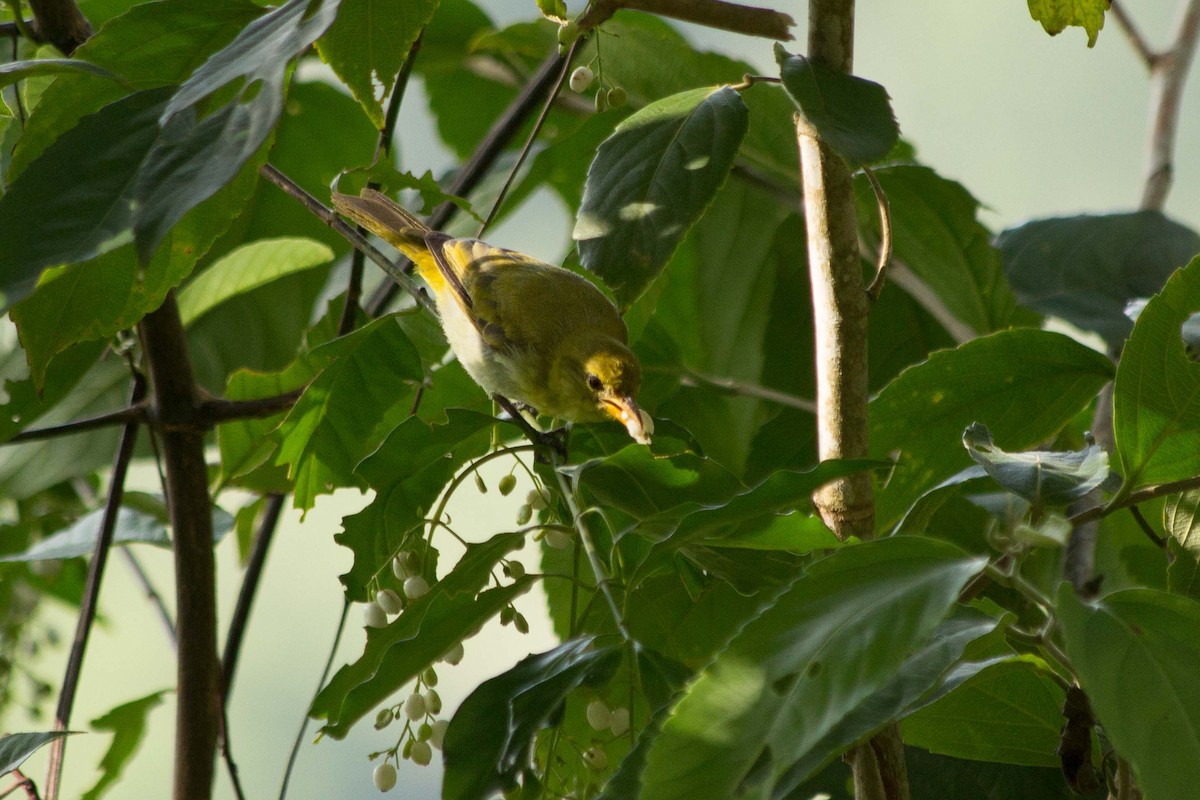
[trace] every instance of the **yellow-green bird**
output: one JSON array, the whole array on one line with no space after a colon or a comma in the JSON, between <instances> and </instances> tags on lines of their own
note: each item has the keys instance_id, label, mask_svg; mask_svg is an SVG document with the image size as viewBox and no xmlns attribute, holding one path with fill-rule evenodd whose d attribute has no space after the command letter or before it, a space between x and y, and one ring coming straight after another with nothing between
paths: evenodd
<instances>
[{"instance_id":1,"label":"yellow-green bird","mask_svg":"<svg viewBox=\"0 0 1200 800\"><path fill-rule=\"evenodd\" d=\"M571 422L602 421L611 417L620 422L637 442L648 444L653 425L649 416L638 407L635 398L641 382L641 366L627 344L627 329L616 308L591 282L565 269L470 238L455 238L433 230L383 193L367 188L358 197L335 193L333 198L337 211L401 250L413 263L432 291L449 344L469 374L487 392L525 405L541 413Z\"/></svg>"}]
</instances>

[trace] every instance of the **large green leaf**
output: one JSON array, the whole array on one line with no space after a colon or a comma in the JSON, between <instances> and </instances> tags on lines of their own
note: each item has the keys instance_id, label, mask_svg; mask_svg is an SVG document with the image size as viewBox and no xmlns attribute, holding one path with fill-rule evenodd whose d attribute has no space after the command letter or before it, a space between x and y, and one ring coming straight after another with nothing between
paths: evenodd
<instances>
[{"instance_id":1,"label":"large green leaf","mask_svg":"<svg viewBox=\"0 0 1200 800\"><path fill-rule=\"evenodd\" d=\"M339 739L344 737L355 723L459 643L476 632L515 598L530 588L533 578L526 577L505 587L482 591L491 579L492 570L504 556L523 545L524 535L519 533L497 534L485 543L468 545L464 556L449 574L433 584L429 593L410 603L401 615L384 628L369 628L366 648L357 660L340 668L314 699L310 714L327 721L322 730Z\"/></svg>"},{"instance_id":2,"label":"large green leaf","mask_svg":"<svg viewBox=\"0 0 1200 800\"><path fill-rule=\"evenodd\" d=\"M357 467L357 471L376 492L376 499L360 513L343 518L344 531L334 536L338 543L350 548L354 555L353 566L341 578L350 601L364 601L367 597L367 587L378 568L394 555L409 538L416 536L433 504L455 472L471 458L486 452L490 433L497 421L488 415L459 409L449 409L446 423L431 425L416 417L408 418L389 433L381 445Z\"/></svg>"},{"instance_id":3,"label":"large green leaf","mask_svg":"<svg viewBox=\"0 0 1200 800\"><path fill-rule=\"evenodd\" d=\"M800 111L800 118L821 141L840 155L853 167L878 161L889 154L899 139L899 128L890 104L887 92L880 84L834 69L821 62L790 54L778 42L774 49L776 60L780 68L783 85Z\"/></svg>"},{"instance_id":4,"label":"large green leaf","mask_svg":"<svg viewBox=\"0 0 1200 800\"><path fill-rule=\"evenodd\" d=\"M230 44L214 55L179 88L161 114L162 134L141 168L134 191L137 207L133 225L138 254L142 262L147 262L164 236L188 211L226 185L267 140L279 118L283 104L284 84L289 62L327 29L337 14L338 0L322 0L315 8L310 0L291 0L248 25ZM234 82L242 82L234 100L201 118L202 103L217 91Z\"/></svg>"},{"instance_id":5,"label":"large green leaf","mask_svg":"<svg viewBox=\"0 0 1200 800\"><path fill-rule=\"evenodd\" d=\"M1111 346L1120 347L1133 327L1125 311L1128 301L1149 296L1159 291L1170 275L1200 252L1200 235L1154 210L1138 212L1035 220L1001 233L996 242L1012 287L1022 304L1041 313L1064 318L1077 327L1099 333Z\"/></svg>"},{"instance_id":6,"label":"large green leaf","mask_svg":"<svg viewBox=\"0 0 1200 800\"><path fill-rule=\"evenodd\" d=\"M310 365L322 371L309 383L281 426L282 442L277 462L289 465L289 477L294 481L295 503L297 508L311 509L316 497L339 486L362 486L362 481L354 476L354 466L378 444L409 412L408 389L423 376L419 355L393 316L388 316L352 333L316 348L308 357Z\"/></svg>"},{"instance_id":7,"label":"large green leaf","mask_svg":"<svg viewBox=\"0 0 1200 800\"><path fill-rule=\"evenodd\" d=\"M0 775L5 775L20 767L23 762L38 749L54 740L71 734L69 732L55 732L19 733L6 735L0 738Z\"/></svg>"},{"instance_id":8,"label":"large green leaf","mask_svg":"<svg viewBox=\"0 0 1200 800\"><path fill-rule=\"evenodd\" d=\"M748 110L736 91L728 87L689 90L652 104L624 120L601 146L589 170L579 215L573 232L584 266L598 275L612 288L623 305L631 303L661 270L685 234L703 212L727 176L748 125Z\"/></svg>"},{"instance_id":9,"label":"large green leaf","mask_svg":"<svg viewBox=\"0 0 1200 800\"><path fill-rule=\"evenodd\" d=\"M122 77L138 89L147 89L179 83L204 62L210 53L226 44L249 22L262 13L262 9L248 0L155 0L136 6L107 23L75 52L74 57L102 67ZM8 176L11 181L52 142L76 125L81 118L97 111L126 94L120 85L108 79L85 73L62 75L49 86L29 118L14 153Z\"/></svg>"},{"instance_id":10,"label":"large green leaf","mask_svg":"<svg viewBox=\"0 0 1200 800\"><path fill-rule=\"evenodd\" d=\"M286 416L287 410L269 417L232 420L217 427L217 439L220 452L221 485L232 484L255 491L288 493L292 485L288 479L286 466L277 465L274 461L281 441L277 429ZM300 388L312 378L316 371L301 357L287 368L277 373L236 372L230 377L223 396L231 400L246 400L277 396Z\"/></svg>"},{"instance_id":11,"label":"large green leaf","mask_svg":"<svg viewBox=\"0 0 1200 800\"><path fill-rule=\"evenodd\" d=\"M985 565L983 558L970 558L953 546L924 539L892 538L846 548L815 565L765 611L745 626L691 686L668 718L648 754L642 800L728 798L752 786L767 790L796 762L807 757L842 720L848 708L853 708L893 680L909 652L921 646L953 605L962 586ZM816 753L818 763L834 753Z\"/></svg>"},{"instance_id":12,"label":"large green leaf","mask_svg":"<svg viewBox=\"0 0 1200 800\"><path fill-rule=\"evenodd\" d=\"M147 90L122 99L81 120L75 128L57 140L15 180L0 200L0 239L6 243L0 251L0 286L6 306L29 294L40 271L47 266L82 261L119 245L131 221L131 188L136 172L158 136L157 119L171 94L164 90Z\"/></svg>"},{"instance_id":13,"label":"large green leaf","mask_svg":"<svg viewBox=\"0 0 1200 800\"><path fill-rule=\"evenodd\" d=\"M871 449L876 458L899 452L896 470L877 497L877 521L881 530L889 529L922 493L971 463L968 454L958 445L963 431L973 422L983 422L1002 445L1013 450L1029 447L1055 433L1094 397L1111 375L1112 363L1104 356L1062 335L1044 331L1023 329L999 332L967 343L954 350L935 353L925 362L903 372L871 402Z\"/></svg>"},{"instance_id":14,"label":"large green leaf","mask_svg":"<svg viewBox=\"0 0 1200 800\"><path fill-rule=\"evenodd\" d=\"M32 427L32 423L52 408L77 385L105 348L104 342L88 342L69 349L53 362L44 378L41 390L29 375L23 351L15 346L4 348L0 356L0 375L3 379L3 393L7 399L0 406L0 441L6 441L21 430Z\"/></svg>"},{"instance_id":15,"label":"large green leaf","mask_svg":"<svg viewBox=\"0 0 1200 800\"><path fill-rule=\"evenodd\" d=\"M256 180L257 162L266 154L262 153L229 185L190 212L174 230L147 266L139 266L132 243L84 262L48 271L32 294L12 309L12 317L18 326L34 381L41 384L48 362L64 349L81 341L109 337L136 324L145 314L161 305L168 291L180 284L245 203Z\"/></svg>"},{"instance_id":16,"label":"large green leaf","mask_svg":"<svg viewBox=\"0 0 1200 800\"><path fill-rule=\"evenodd\" d=\"M342 0L336 21L316 43L322 58L351 90L374 124L381 130L384 124L382 102L391 92L398 72L416 38L429 22L438 6L440 0Z\"/></svg>"},{"instance_id":17,"label":"large green leaf","mask_svg":"<svg viewBox=\"0 0 1200 800\"><path fill-rule=\"evenodd\" d=\"M1188 358L1181 336L1181 328L1190 315L1200 309L1200 257L1170 279L1160 294L1154 297L1140 314L1122 354L1114 385L1113 408L1115 441L1127 489L1185 478L1200 472L1200 366Z\"/></svg>"},{"instance_id":18,"label":"large green leaf","mask_svg":"<svg viewBox=\"0 0 1200 800\"><path fill-rule=\"evenodd\" d=\"M1196 679L1196 666L1200 661L1200 602L1150 589L1132 589L1113 593L1090 605L1078 600L1069 585L1064 583L1056 599L1064 635L1066 652L1090 700L1097 719L1119 754L1130 762L1145 796L1159 800L1185 800L1194 796L1200 781L1200 683Z\"/></svg>"},{"instance_id":19,"label":"large green leaf","mask_svg":"<svg viewBox=\"0 0 1200 800\"><path fill-rule=\"evenodd\" d=\"M1063 721L1062 712L1064 693L1059 684L1047 675L1048 667L1039 661L1005 660L986 668L940 699L906 719L901 727L905 742L934 752L959 758L1032 766L1058 767L1060 761L1056 753Z\"/></svg>"},{"instance_id":20,"label":"large green leaf","mask_svg":"<svg viewBox=\"0 0 1200 800\"><path fill-rule=\"evenodd\" d=\"M324 265L332 261L334 254L326 245L309 239L290 237L251 242L230 253L209 267L179 293L178 302L182 321L187 325L226 300L257 288L290 274Z\"/></svg>"},{"instance_id":21,"label":"large green leaf","mask_svg":"<svg viewBox=\"0 0 1200 800\"><path fill-rule=\"evenodd\" d=\"M146 718L150 711L161 704L165 689L142 698L118 706L92 721L91 725L94 730L113 732L113 738L99 765L102 774L94 786L82 796L82 800L97 800L120 779L124 767L133 756L144 737L146 726Z\"/></svg>"},{"instance_id":22,"label":"large green leaf","mask_svg":"<svg viewBox=\"0 0 1200 800\"><path fill-rule=\"evenodd\" d=\"M598 646L590 636L569 641L546 653L531 655L503 674L484 682L465 699L452 719L444 740L445 766L442 794L443 800L476 800L508 787L528 764L535 734L561 706L568 694L578 686L604 683L620 663L623 648L619 646Z\"/></svg>"},{"instance_id":23,"label":"large green leaf","mask_svg":"<svg viewBox=\"0 0 1200 800\"><path fill-rule=\"evenodd\" d=\"M1088 48L1093 47L1104 22L1104 15L1109 6L1109 0L1027 0L1029 11L1033 19L1041 23L1046 32L1052 36L1062 32L1067 26L1079 26L1086 30L1088 37Z\"/></svg>"},{"instance_id":24,"label":"large green leaf","mask_svg":"<svg viewBox=\"0 0 1200 800\"><path fill-rule=\"evenodd\" d=\"M1027 800L1077 800L1063 779L1061 769L1016 766L1002 763L970 761L932 754L918 748L906 748L906 757L910 787L914 798L944 800L1013 800L1018 797Z\"/></svg>"},{"instance_id":25,"label":"large green leaf","mask_svg":"<svg viewBox=\"0 0 1200 800\"><path fill-rule=\"evenodd\" d=\"M729 500L742 486L729 472L715 462L686 452L670 458L657 458L644 446L628 445L612 456L586 464L580 482L600 504L618 509L637 519L648 519L690 503L719 504Z\"/></svg>"},{"instance_id":26,"label":"large green leaf","mask_svg":"<svg viewBox=\"0 0 1200 800\"><path fill-rule=\"evenodd\" d=\"M1013 316L1016 300L1005 279L999 254L991 241L992 233L976 219L981 205L961 184L942 177L927 167L906 165L881 168L874 173L889 201L893 257L913 271L936 295L954 317L977 333L984 334L1007 326ZM880 234L876 197L866 176L858 175L854 182L859 219L871 238L878 242Z\"/></svg>"}]
</instances>

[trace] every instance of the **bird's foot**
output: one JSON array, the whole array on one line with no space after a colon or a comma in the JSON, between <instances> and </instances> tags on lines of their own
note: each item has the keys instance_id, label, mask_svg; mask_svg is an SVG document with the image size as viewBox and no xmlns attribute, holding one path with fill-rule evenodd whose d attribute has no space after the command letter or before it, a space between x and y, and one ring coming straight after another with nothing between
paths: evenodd
<instances>
[{"instance_id":1,"label":"bird's foot","mask_svg":"<svg viewBox=\"0 0 1200 800\"><path fill-rule=\"evenodd\" d=\"M498 394L494 394L493 399L509 416L512 422L519 427L534 446L536 463L549 464L565 462L567 457L567 428L560 428L550 431L542 431L536 425L536 410L525 404L518 404Z\"/></svg>"}]
</instances>

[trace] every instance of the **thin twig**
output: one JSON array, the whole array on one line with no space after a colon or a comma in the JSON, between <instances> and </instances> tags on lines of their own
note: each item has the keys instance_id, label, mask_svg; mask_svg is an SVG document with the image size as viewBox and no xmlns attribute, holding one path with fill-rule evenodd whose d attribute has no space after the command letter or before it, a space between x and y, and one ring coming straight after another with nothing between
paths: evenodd
<instances>
[{"instance_id":1,"label":"thin twig","mask_svg":"<svg viewBox=\"0 0 1200 800\"><path fill-rule=\"evenodd\" d=\"M745 90L757 83L763 83L782 84L781 77L757 75L745 73L740 83L735 84L731 84L730 88L740 92Z\"/></svg>"},{"instance_id":2,"label":"thin twig","mask_svg":"<svg viewBox=\"0 0 1200 800\"><path fill-rule=\"evenodd\" d=\"M889 201L874 172L864 165L862 168L872 188L876 198L880 219L880 243L876 275L872 282L867 289L867 295L873 301L877 300L883 288L891 258L892 250L892 232Z\"/></svg>"},{"instance_id":3,"label":"thin twig","mask_svg":"<svg viewBox=\"0 0 1200 800\"><path fill-rule=\"evenodd\" d=\"M589 30L605 22L621 9L631 9L644 11L708 27L748 35L786 41L794 38L788 29L796 23L789 15L770 9L746 6L719 0L594 0L578 22L580 30Z\"/></svg>"},{"instance_id":4,"label":"thin twig","mask_svg":"<svg viewBox=\"0 0 1200 800\"><path fill-rule=\"evenodd\" d=\"M959 345L978 337L976 331L953 314L939 295L918 275L901 260L893 258L889 272L890 280L903 290L941 325Z\"/></svg>"},{"instance_id":5,"label":"thin twig","mask_svg":"<svg viewBox=\"0 0 1200 800\"><path fill-rule=\"evenodd\" d=\"M498 194L489 213L478 230L477 237L482 237L497 215L509 190L551 111L566 79L572 62L577 52L587 38L584 33L576 38L563 61L556 81L546 97L541 111L532 128L528 137Z\"/></svg>"},{"instance_id":6,"label":"thin twig","mask_svg":"<svg viewBox=\"0 0 1200 800\"><path fill-rule=\"evenodd\" d=\"M197 409L198 429L203 430L220 423L234 420L269 417L291 408L303 393L307 386L302 386L287 392L267 397L242 400L230 400L222 398L206 398L200 401Z\"/></svg>"},{"instance_id":7,"label":"thin twig","mask_svg":"<svg viewBox=\"0 0 1200 800\"><path fill-rule=\"evenodd\" d=\"M1139 504L1160 497L1193 489L1200 488L1200 476L1194 476L1189 478L1148 487L1131 492L1115 502L1093 506L1073 514L1068 519L1074 525L1102 518L1120 509Z\"/></svg>"},{"instance_id":8,"label":"thin twig","mask_svg":"<svg viewBox=\"0 0 1200 800\"><path fill-rule=\"evenodd\" d=\"M350 604L349 600L345 600L333 642L330 648L328 657L314 693L314 699L325 685L337 653L341 638L345 630ZM291 749L280 789L279 800L285 800L291 775L307 730L309 719L305 713Z\"/></svg>"},{"instance_id":9,"label":"thin twig","mask_svg":"<svg viewBox=\"0 0 1200 800\"><path fill-rule=\"evenodd\" d=\"M554 52L545 59L523 88L492 126L471 157L458 172L447 193L465 198L482 180L556 80L564 57ZM376 291L365 306L369 315L378 316L394 299L396 286L385 282ZM435 230L442 230L460 210L452 203L445 203L434 210L427 222ZM407 259L402 259L401 263L408 269L410 263ZM426 307L432 309L430 301Z\"/></svg>"},{"instance_id":10,"label":"thin twig","mask_svg":"<svg viewBox=\"0 0 1200 800\"><path fill-rule=\"evenodd\" d=\"M1140 208L1161 211L1164 207L1173 177L1173 161L1184 85L1200 35L1200 0L1188 0L1178 24L1175 38L1170 50L1155 64L1151 106L1153 123L1149 161Z\"/></svg>"},{"instance_id":11,"label":"thin twig","mask_svg":"<svg viewBox=\"0 0 1200 800\"><path fill-rule=\"evenodd\" d=\"M17 783L12 787L10 791L21 789L25 791L27 800L41 800L36 784L32 779L24 775L19 769L15 769L10 773L17 779Z\"/></svg>"},{"instance_id":12,"label":"thin twig","mask_svg":"<svg viewBox=\"0 0 1200 800\"><path fill-rule=\"evenodd\" d=\"M1166 540L1159 536L1150 525L1141 512L1139 508L1136 506L1129 506L1129 510L1140 528L1151 541L1159 548L1165 550L1167 546Z\"/></svg>"},{"instance_id":13,"label":"thin twig","mask_svg":"<svg viewBox=\"0 0 1200 800\"><path fill-rule=\"evenodd\" d=\"M259 171L262 176L302 204L315 216L348 241L384 270L394 281L402 287L421 305L436 315L436 309L431 300L421 292L411 277L401 268L386 257L352 227L305 190L268 162L261 167Z\"/></svg>"},{"instance_id":14,"label":"thin twig","mask_svg":"<svg viewBox=\"0 0 1200 800\"><path fill-rule=\"evenodd\" d=\"M240 781L239 770L232 753L232 748L229 730L229 723L226 703L222 699L220 709L219 749L236 796L237 800L247 800Z\"/></svg>"},{"instance_id":15,"label":"thin twig","mask_svg":"<svg viewBox=\"0 0 1200 800\"><path fill-rule=\"evenodd\" d=\"M680 376L680 383L686 386L702 386L721 390L728 393L759 399L816 414L817 405L814 401L762 386L724 378L710 376L694 371L685 371Z\"/></svg>"},{"instance_id":16,"label":"thin twig","mask_svg":"<svg viewBox=\"0 0 1200 800\"><path fill-rule=\"evenodd\" d=\"M76 629L58 702L55 718L55 731L68 731L73 704L78 687L85 650L96 613L98 598L109 551L114 534L124 490L124 483L133 454L140 425L136 419L126 422L119 444L111 476L100 529L89 568ZM59 794L66 740L64 736L55 740L52 746L46 786L46 800L55 800ZM135 372L130 399L130 406L139 404L146 392L145 380Z\"/></svg>"},{"instance_id":17,"label":"thin twig","mask_svg":"<svg viewBox=\"0 0 1200 800\"><path fill-rule=\"evenodd\" d=\"M147 404L144 400L121 409L42 428L36 428L23 431L15 435L2 444L7 445L74 434L111 426L125 425L131 422L143 422L146 418Z\"/></svg>"},{"instance_id":18,"label":"thin twig","mask_svg":"<svg viewBox=\"0 0 1200 800\"><path fill-rule=\"evenodd\" d=\"M285 495L275 493L268 495L257 535L252 548L226 638L222 662L222 693L227 702L231 693L241 649L256 590L259 585L268 550L280 520L285 500Z\"/></svg>"},{"instance_id":19,"label":"thin twig","mask_svg":"<svg viewBox=\"0 0 1200 800\"><path fill-rule=\"evenodd\" d=\"M161 619L167 632L172 647L177 647L177 637L174 623L162 597L153 584L137 557L129 547L121 547L119 550L134 573L145 594L155 608Z\"/></svg>"},{"instance_id":20,"label":"thin twig","mask_svg":"<svg viewBox=\"0 0 1200 800\"><path fill-rule=\"evenodd\" d=\"M1161 57L1161 55L1152 50L1148 43L1127 13L1119 0L1111 0L1109 11L1114 17L1133 47L1148 69L1153 70Z\"/></svg>"}]
</instances>

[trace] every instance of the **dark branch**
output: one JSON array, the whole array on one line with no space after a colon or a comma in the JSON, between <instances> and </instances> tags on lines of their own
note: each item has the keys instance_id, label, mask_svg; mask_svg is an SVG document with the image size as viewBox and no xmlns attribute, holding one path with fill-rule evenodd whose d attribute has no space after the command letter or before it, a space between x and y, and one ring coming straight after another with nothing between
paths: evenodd
<instances>
[{"instance_id":1,"label":"dark branch","mask_svg":"<svg viewBox=\"0 0 1200 800\"><path fill-rule=\"evenodd\" d=\"M631 9L645 11L664 16L709 27L748 35L787 41L793 39L790 29L795 23L789 15L770 9L747 6L716 0L596 0L579 22L580 30L589 30L603 23L621 9Z\"/></svg>"},{"instance_id":2,"label":"dark branch","mask_svg":"<svg viewBox=\"0 0 1200 800\"><path fill-rule=\"evenodd\" d=\"M68 56L91 37L93 31L91 25L73 0L28 0L34 16L33 30L40 40L52 44Z\"/></svg>"},{"instance_id":3,"label":"dark branch","mask_svg":"<svg viewBox=\"0 0 1200 800\"><path fill-rule=\"evenodd\" d=\"M220 398L209 398L201 401L196 411L198 430L205 430L216 424L235 420L268 417L291 408L303 393L306 387L301 387L282 394L263 398L240 400L231 400Z\"/></svg>"},{"instance_id":4,"label":"dark branch","mask_svg":"<svg viewBox=\"0 0 1200 800\"><path fill-rule=\"evenodd\" d=\"M52 426L31 429L18 433L2 444L16 444L24 442L53 438L133 422L142 422L146 420L147 403L143 401L121 409Z\"/></svg>"},{"instance_id":5,"label":"dark branch","mask_svg":"<svg viewBox=\"0 0 1200 800\"><path fill-rule=\"evenodd\" d=\"M119 550L125 558L146 595L157 611L163 623L173 647L177 647L177 637L174 622L160 594L155 587L139 561L130 548L123 547Z\"/></svg>"},{"instance_id":6,"label":"dark branch","mask_svg":"<svg viewBox=\"0 0 1200 800\"><path fill-rule=\"evenodd\" d=\"M222 662L223 682L223 695L226 701L231 693L241 648L257 588L259 584L269 548L279 522L285 501L285 496L281 494L272 494L267 497L261 521L246 568L236 604L227 633Z\"/></svg>"},{"instance_id":7,"label":"dark branch","mask_svg":"<svg viewBox=\"0 0 1200 800\"><path fill-rule=\"evenodd\" d=\"M174 294L169 293L163 305L139 322L139 333L151 380L155 417L162 423L161 442L169 520L173 531L178 635L176 729L173 796L178 799L211 797L220 708L220 694L216 634L215 574L211 504L207 488L208 475L204 456L204 438L198 418L199 398L183 328Z\"/></svg>"},{"instance_id":8,"label":"dark branch","mask_svg":"<svg viewBox=\"0 0 1200 800\"><path fill-rule=\"evenodd\" d=\"M55 719L55 731L68 731L74 699L78 686L85 652L91 628L95 618L99 593L124 491L124 483L133 454L140 425L138 420L128 420L119 443L99 533L89 568L75 634L58 702ZM48 800L55 800L59 795L66 736L56 739L52 746L49 770L46 786ZM135 372L130 400L131 406L137 406L142 400L146 389L144 379Z\"/></svg>"},{"instance_id":9,"label":"dark branch","mask_svg":"<svg viewBox=\"0 0 1200 800\"><path fill-rule=\"evenodd\" d=\"M1195 476L1181 480L1148 487L1132 492L1116 504L1103 504L1090 507L1073 514L1068 518L1072 523L1077 525L1084 522L1100 519L1118 510L1143 503L1157 498L1190 490L1200 488L1200 476Z\"/></svg>"}]
</instances>

